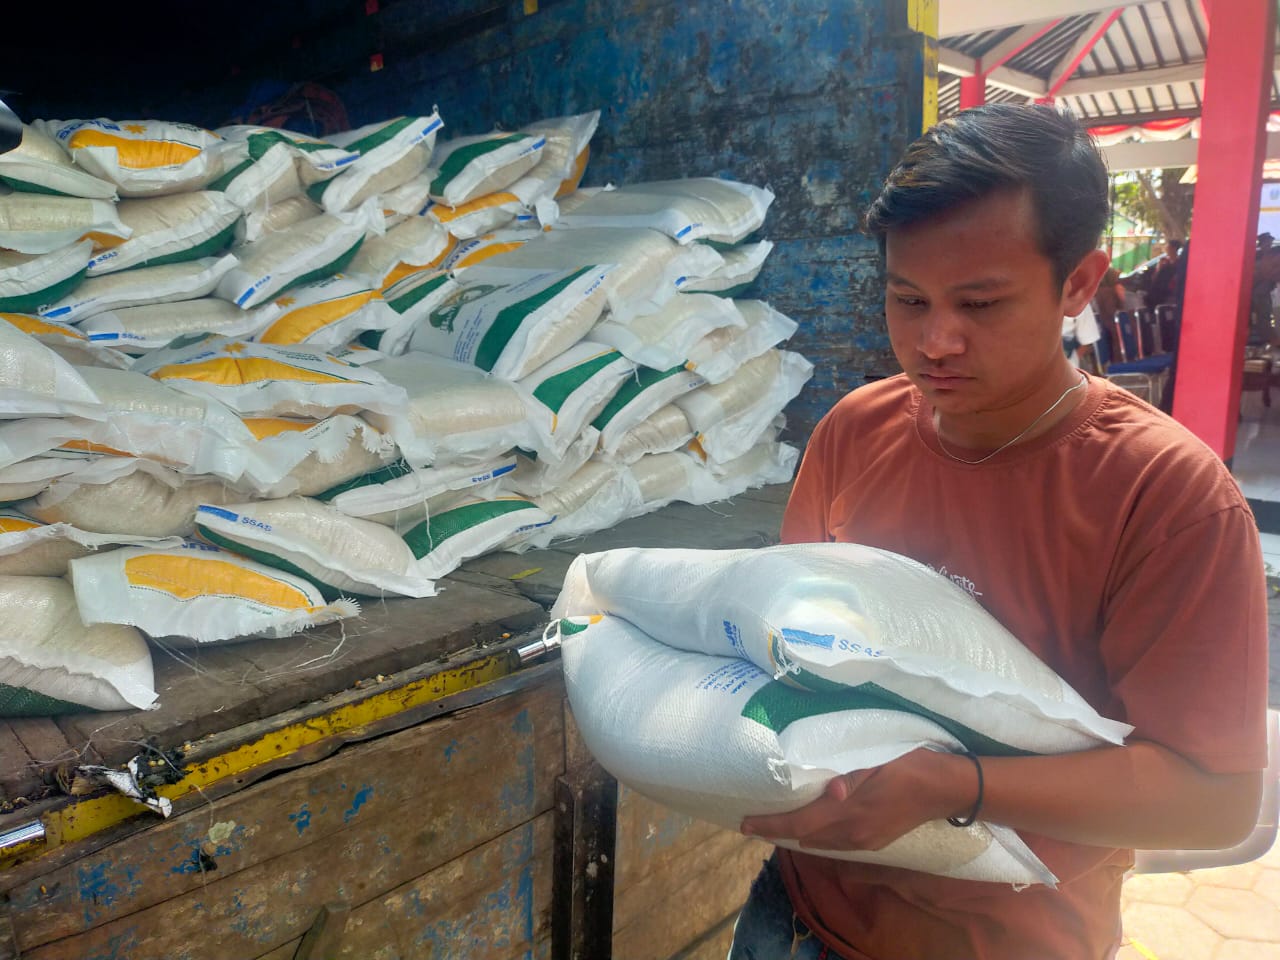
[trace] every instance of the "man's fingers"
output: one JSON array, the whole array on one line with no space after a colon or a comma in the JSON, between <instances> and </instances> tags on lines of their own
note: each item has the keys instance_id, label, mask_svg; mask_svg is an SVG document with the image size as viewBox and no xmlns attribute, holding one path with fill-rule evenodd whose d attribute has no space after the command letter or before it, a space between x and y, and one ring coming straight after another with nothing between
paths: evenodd
<instances>
[{"instance_id":1,"label":"man's fingers","mask_svg":"<svg viewBox=\"0 0 1280 960\"><path fill-rule=\"evenodd\" d=\"M843 802L855 792L874 772L874 768L870 769L859 770L835 777L825 786L824 795L837 802Z\"/></svg>"}]
</instances>

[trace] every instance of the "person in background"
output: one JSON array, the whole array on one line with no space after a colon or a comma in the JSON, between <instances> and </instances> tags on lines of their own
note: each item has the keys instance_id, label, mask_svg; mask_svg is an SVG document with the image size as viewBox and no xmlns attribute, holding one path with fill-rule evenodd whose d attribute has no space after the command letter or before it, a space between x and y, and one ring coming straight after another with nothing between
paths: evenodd
<instances>
[{"instance_id":1,"label":"person in background","mask_svg":"<svg viewBox=\"0 0 1280 960\"><path fill-rule=\"evenodd\" d=\"M1280 278L1280 250L1274 247L1272 234L1263 232L1257 238L1251 296L1250 341L1259 344L1276 344L1277 337L1273 324L1273 309L1272 294Z\"/></svg>"},{"instance_id":2,"label":"person in background","mask_svg":"<svg viewBox=\"0 0 1280 960\"><path fill-rule=\"evenodd\" d=\"M1064 317L1062 329L1063 348L1070 363L1075 367L1084 367L1095 373L1100 372L1094 346L1100 338L1101 334L1095 313L1091 304L1086 303L1080 313L1075 316Z\"/></svg>"},{"instance_id":3,"label":"person in background","mask_svg":"<svg viewBox=\"0 0 1280 960\"><path fill-rule=\"evenodd\" d=\"M885 259L888 338L904 373L860 387L840 400L813 431L784 513L783 542L856 542L895 552L928 564L967 592L1102 714L1134 726L1126 745L1051 756L981 756L916 750L882 766L834 777L820 798L794 812L744 820L745 835L790 842L765 864L737 921L729 960L1112 960L1121 943L1120 890L1135 849L1223 848L1241 842L1256 822L1267 755L1267 615L1264 570L1255 519L1222 460L1180 424L1107 381L1074 369L1062 349L1062 317L1080 315L1108 266L1098 243L1108 215L1108 180L1097 148L1071 115L1044 105L989 104L948 117L909 147L865 217ZM921 824L953 819L959 828L975 820L1013 827L1059 882L1020 889L818 856L804 850L878 850Z\"/></svg>"},{"instance_id":4,"label":"person in background","mask_svg":"<svg viewBox=\"0 0 1280 960\"><path fill-rule=\"evenodd\" d=\"M1145 288L1145 305L1152 309L1163 304L1172 302L1175 274L1183 244L1181 240L1171 239L1166 244L1164 256L1153 266Z\"/></svg>"}]
</instances>

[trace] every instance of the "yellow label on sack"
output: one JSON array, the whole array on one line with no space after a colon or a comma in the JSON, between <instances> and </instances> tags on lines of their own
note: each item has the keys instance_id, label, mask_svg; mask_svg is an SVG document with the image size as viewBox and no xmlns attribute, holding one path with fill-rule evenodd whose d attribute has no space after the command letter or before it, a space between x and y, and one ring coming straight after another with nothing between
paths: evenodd
<instances>
[{"instance_id":1,"label":"yellow label on sack","mask_svg":"<svg viewBox=\"0 0 1280 960\"><path fill-rule=\"evenodd\" d=\"M97 231L90 231L80 237L80 240L92 240L95 253L114 248L119 246L125 242L125 238L118 236Z\"/></svg>"},{"instance_id":2,"label":"yellow label on sack","mask_svg":"<svg viewBox=\"0 0 1280 960\"><path fill-rule=\"evenodd\" d=\"M322 329L349 316L365 306L377 295L374 290L364 290L356 293L292 309L277 320L257 338L260 342L286 345L303 343L310 336Z\"/></svg>"},{"instance_id":3,"label":"yellow label on sack","mask_svg":"<svg viewBox=\"0 0 1280 960\"><path fill-rule=\"evenodd\" d=\"M282 610L315 610L308 596L296 587L273 577L224 560L193 556L178 556L171 554L144 554L125 560L125 575L131 586L160 591L183 601L205 596L213 596L252 601Z\"/></svg>"},{"instance_id":4,"label":"yellow label on sack","mask_svg":"<svg viewBox=\"0 0 1280 960\"><path fill-rule=\"evenodd\" d=\"M584 175L589 158L590 149L587 145L578 155L575 161L573 169L568 177L562 181L555 194L555 199L559 199L577 191Z\"/></svg>"},{"instance_id":5,"label":"yellow label on sack","mask_svg":"<svg viewBox=\"0 0 1280 960\"><path fill-rule=\"evenodd\" d=\"M273 359L257 357L222 357L195 363L173 364L159 368L150 375L156 379L184 379L225 386L235 386L255 383L268 380L306 382L319 384L336 383L350 383L351 379L297 367Z\"/></svg>"},{"instance_id":6,"label":"yellow label on sack","mask_svg":"<svg viewBox=\"0 0 1280 960\"><path fill-rule=\"evenodd\" d=\"M86 337L78 331L34 317L25 314L0 312L0 318L26 333L33 335L59 335L74 341L86 341Z\"/></svg>"},{"instance_id":7,"label":"yellow label on sack","mask_svg":"<svg viewBox=\"0 0 1280 960\"><path fill-rule=\"evenodd\" d=\"M520 240L511 242L493 243L482 247L463 257L454 265L454 269L463 269L477 264L493 256L518 249L528 241Z\"/></svg>"},{"instance_id":8,"label":"yellow label on sack","mask_svg":"<svg viewBox=\"0 0 1280 960\"><path fill-rule=\"evenodd\" d=\"M436 205L431 209L432 216L441 223L446 225L460 218L479 211L493 208L508 203L520 203L519 198L508 192L501 192L483 196L471 201L452 208L445 205Z\"/></svg>"},{"instance_id":9,"label":"yellow label on sack","mask_svg":"<svg viewBox=\"0 0 1280 960\"><path fill-rule=\"evenodd\" d=\"M185 164L201 154L203 148L169 140L153 140L128 138L93 128L84 128L73 133L67 143L69 150L88 148L112 148L116 150L119 166L132 169L153 169Z\"/></svg>"},{"instance_id":10,"label":"yellow label on sack","mask_svg":"<svg viewBox=\"0 0 1280 960\"><path fill-rule=\"evenodd\" d=\"M0 515L0 534L7 534L27 531L43 526L39 523L25 518L5 515Z\"/></svg>"},{"instance_id":11,"label":"yellow label on sack","mask_svg":"<svg viewBox=\"0 0 1280 960\"><path fill-rule=\"evenodd\" d=\"M136 456L134 452L124 451L105 445L82 439L80 440L68 440L60 443L58 449L71 451L84 452L127 458L132 458ZM149 457L147 459L160 459L157 457Z\"/></svg>"},{"instance_id":12,"label":"yellow label on sack","mask_svg":"<svg viewBox=\"0 0 1280 960\"><path fill-rule=\"evenodd\" d=\"M243 422L258 440L274 437L286 432L305 432L321 421L313 420L299 420L284 418L244 418Z\"/></svg>"}]
</instances>

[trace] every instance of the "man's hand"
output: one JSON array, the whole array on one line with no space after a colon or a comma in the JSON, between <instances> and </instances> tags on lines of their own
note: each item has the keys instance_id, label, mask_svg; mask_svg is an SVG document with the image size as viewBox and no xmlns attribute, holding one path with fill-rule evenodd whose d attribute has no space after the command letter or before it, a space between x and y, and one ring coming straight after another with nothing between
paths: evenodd
<instances>
[{"instance_id":1,"label":"man's hand","mask_svg":"<svg viewBox=\"0 0 1280 960\"><path fill-rule=\"evenodd\" d=\"M926 821L968 814L977 798L977 774L970 760L964 757L920 748L882 766L834 777L820 797L792 813L746 818L741 827L743 833L771 840L792 840L808 850L879 850Z\"/></svg>"}]
</instances>

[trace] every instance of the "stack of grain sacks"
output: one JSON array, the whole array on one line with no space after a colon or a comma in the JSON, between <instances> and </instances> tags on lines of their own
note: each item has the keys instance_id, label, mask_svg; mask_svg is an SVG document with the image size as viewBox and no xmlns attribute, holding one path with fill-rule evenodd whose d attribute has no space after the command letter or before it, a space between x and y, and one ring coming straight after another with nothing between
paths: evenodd
<instances>
[{"instance_id":1,"label":"stack of grain sacks","mask_svg":"<svg viewBox=\"0 0 1280 960\"><path fill-rule=\"evenodd\" d=\"M213 131L162 122L37 121L25 129L22 147L0 158L0 299L6 404L0 418L0 575L23 579L0 587L0 603L26 604L37 578L78 631L111 630L128 637L134 666L146 650L137 633L198 643L287 634L358 613L357 597L434 596L436 581L470 557L499 549L520 550L599 530L677 499L701 504L791 476L797 451L777 441L781 411L810 375L808 362L778 347L795 325L760 301L733 299L757 274L771 245L742 242L761 227L772 194L762 189L709 178L579 190L598 114L556 118L517 131L438 141L441 119L436 113L375 123L322 141L273 128L233 127ZM98 699L32 680L54 669L102 680L115 653L87 666L18 636L0 639L0 713L148 705L149 673Z\"/></svg>"}]
</instances>

